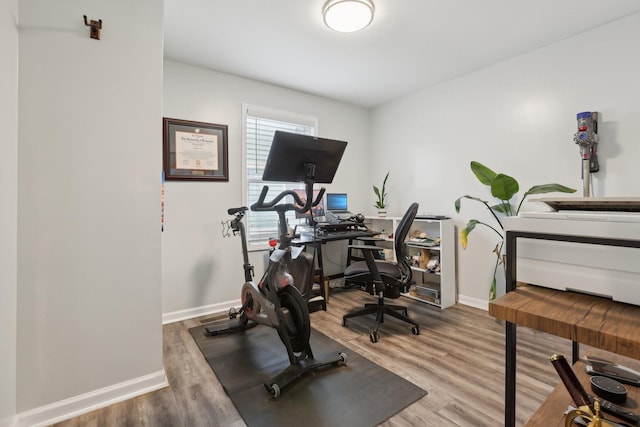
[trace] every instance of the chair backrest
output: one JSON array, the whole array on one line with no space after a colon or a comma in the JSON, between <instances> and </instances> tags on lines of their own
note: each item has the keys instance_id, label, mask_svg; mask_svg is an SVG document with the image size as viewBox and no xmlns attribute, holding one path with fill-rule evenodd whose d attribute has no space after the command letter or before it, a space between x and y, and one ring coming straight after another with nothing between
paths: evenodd
<instances>
[{"instance_id":1,"label":"chair backrest","mask_svg":"<svg viewBox=\"0 0 640 427\"><path fill-rule=\"evenodd\" d=\"M405 240L409 232L418 211L419 204L415 202L410 205L410 206L402 218L394 234L394 243L396 258L396 262L406 278L405 281L406 284L411 278L411 268L407 260Z\"/></svg>"}]
</instances>

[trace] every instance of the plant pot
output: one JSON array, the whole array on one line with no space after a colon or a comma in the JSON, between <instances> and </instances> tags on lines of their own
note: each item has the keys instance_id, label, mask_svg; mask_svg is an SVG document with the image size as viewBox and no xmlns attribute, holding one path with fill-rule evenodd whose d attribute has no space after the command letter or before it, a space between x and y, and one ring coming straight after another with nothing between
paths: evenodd
<instances>
[{"instance_id":1,"label":"plant pot","mask_svg":"<svg viewBox=\"0 0 640 427\"><path fill-rule=\"evenodd\" d=\"M378 209L378 216L381 217L386 217L387 214L387 210L385 209Z\"/></svg>"}]
</instances>

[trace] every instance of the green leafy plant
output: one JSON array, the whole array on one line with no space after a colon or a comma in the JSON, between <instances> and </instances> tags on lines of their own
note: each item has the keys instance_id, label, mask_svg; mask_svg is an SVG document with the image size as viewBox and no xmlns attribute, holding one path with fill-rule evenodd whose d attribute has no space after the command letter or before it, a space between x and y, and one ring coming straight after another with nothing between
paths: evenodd
<instances>
[{"instance_id":1,"label":"green leafy plant","mask_svg":"<svg viewBox=\"0 0 640 427\"><path fill-rule=\"evenodd\" d=\"M382 185L381 189L374 185L373 186L373 190L377 198L376 202L374 206L379 209L386 209L386 195L387 197L386 188L386 183L389 176L389 172L387 172Z\"/></svg>"},{"instance_id":2,"label":"green leafy plant","mask_svg":"<svg viewBox=\"0 0 640 427\"><path fill-rule=\"evenodd\" d=\"M477 161L471 161L470 166L472 171L480 182L490 187L492 196L499 200L498 204L490 205L488 201L475 197L467 195L458 198L455 202L455 212L460 213L461 202L463 198L474 200L484 204L491 213L498 226L496 227L476 219L470 219L460 234L463 250L467 247L469 234L475 229L476 225L483 225L494 231L501 238L493 250L497 257L494 269L494 274L490 290L490 299L493 300L496 296L496 278L498 267L501 263L505 267L503 250L504 240L504 229L502 220L503 216L517 216L526 197L532 194L541 194L553 192L572 193L577 190L556 183L533 186L526 191L515 210L511 200L519 190L519 185L516 179L505 174L497 173Z\"/></svg>"}]
</instances>

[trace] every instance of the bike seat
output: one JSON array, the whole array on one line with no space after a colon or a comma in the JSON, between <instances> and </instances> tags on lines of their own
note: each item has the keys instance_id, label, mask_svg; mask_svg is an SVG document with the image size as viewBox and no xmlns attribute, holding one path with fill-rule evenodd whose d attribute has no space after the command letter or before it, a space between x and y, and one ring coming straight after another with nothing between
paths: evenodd
<instances>
[{"instance_id":1,"label":"bike seat","mask_svg":"<svg viewBox=\"0 0 640 427\"><path fill-rule=\"evenodd\" d=\"M229 215L233 215L239 212L243 212L249 209L247 208L249 207L243 206L242 207L234 208L229 208L227 212L228 212Z\"/></svg>"}]
</instances>

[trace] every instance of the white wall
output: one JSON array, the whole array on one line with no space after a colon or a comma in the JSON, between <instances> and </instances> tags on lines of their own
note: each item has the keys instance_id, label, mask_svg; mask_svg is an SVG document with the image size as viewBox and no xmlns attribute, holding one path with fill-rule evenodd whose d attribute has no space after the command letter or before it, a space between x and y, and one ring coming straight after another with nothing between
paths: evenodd
<instances>
[{"instance_id":1,"label":"white wall","mask_svg":"<svg viewBox=\"0 0 640 427\"><path fill-rule=\"evenodd\" d=\"M640 133L640 57L637 46L640 35L640 13L627 18L418 93L377 108L372 116L373 163L392 163L390 181L391 209L397 209L414 199L421 203L421 210L455 217L458 232L471 217L491 223L491 217L482 205L463 199L461 214L455 214L454 199L467 194L493 200L487 188L479 183L468 167L471 160L480 161L497 172L503 172L517 179L521 186L520 196L533 185L557 182L582 190L580 151L571 138L576 131L576 113L593 110L601 113L599 154L601 169L594 177L593 188L594 196L638 196L640 145L637 138ZM476 228L470 236L468 248L463 251L458 242L458 286L462 301L481 306L486 304L495 259L491 251L499 239L487 229Z\"/></svg>"},{"instance_id":2,"label":"white wall","mask_svg":"<svg viewBox=\"0 0 640 427\"><path fill-rule=\"evenodd\" d=\"M368 179L362 179L369 171L369 155L368 112L360 108L286 89L183 64L165 59L164 66L164 117L228 125L229 159L229 182L192 182L168 181L165 186L166 198L166 225L162 237L163 312L167 321L204 312L223 310L239 299L243 275L240 243L237 237L223 239L221 222L230 218L226 209L246 204L242 199L242 131L241 124L243 103L318 117L319 123L318 136L346 140L349 144L333 183L326 188L349 193L352 210L359 211L368 209L373 202L373 196ZM343 258L328 250L328 258L339 260ZM257 274L261 273L258 259L253 259Z\"/></svg>"},{"instance_id":3,"label":"white wall","mask_svg":"<svg viewBox=\"0 0 640 427\"><path fill-rule=\"evenodd\" d=\"M160 202L162 87L162 0L127 1L72 0L58 3L45 0L24 0L20 2L19 64L18 231L18 283L17 408L26 424L73 408L62 400L72 398L98 404L122 390L137 392L142 388L161 386L165 381L162 363L160 236ZM102 41L92 40L82 18L85 13L89 19L103 19ZM50 404L60 406L58 411L47 406L42 414L36 410Z\"/></svg>"},{"instance_id":4,"label":"white wall","mask_svg":"<svg viewBox=\"0 0 640 427\"><path fill-rule=\"evenodd\" d=\"M0 129L3 129L3 136L0 140L0 149L2 153L3 165L0 169L0 194L2 194L2 202L0 210L0 344L0 426L7 426L11 424L16 411L16 339L17 245L17 182L18 118L17 114L18 104L18 0L0 0L0 77Z\"/></svg>"}]
</instances>

